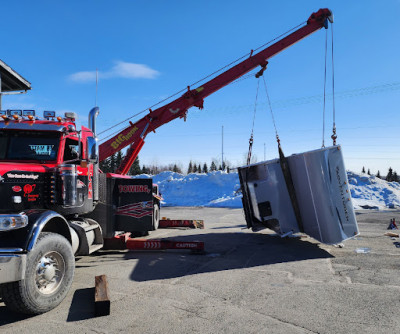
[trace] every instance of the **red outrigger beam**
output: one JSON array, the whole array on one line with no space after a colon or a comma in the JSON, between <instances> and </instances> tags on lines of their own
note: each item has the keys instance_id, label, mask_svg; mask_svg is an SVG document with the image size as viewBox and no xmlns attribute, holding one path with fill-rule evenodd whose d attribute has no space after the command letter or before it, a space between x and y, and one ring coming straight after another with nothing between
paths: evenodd
<instances>
[{"instance_id":1,"label":"red outrigger beam","mask_svg":"<svg viewBox=\"0 0 400 334\"><path fill-rule=\"evenodd\" d=\"M188 228L195 228L204 229L204 221L202 220L173 220L164 218L160 220L159 224L159 228L181 228L179 227Z\"/></svg>"},{"instance_id":2,"label":"red outrigger beam","mask_svg":"<svg viewBox=\"0 0 400 334\"><path fill-rule=\"evenodd\" d=\"M178 249L188 249L194 252L199 253L204 252L204 242L194 241L178 241L158 239L146 239L130 238L130 233L124 233L126 234L119 235L112 238L108 238L104 240L104 249L117 249L124 250L122 249L137 250L155 250Z\"/></svg>"},{"instance_id":3,"label":"red outrigger beam","mask_svg":"<svg viewBox=\"0 0 400 334\"><path fill-rule=\"evenodd\" d=\"M174 241L166 240L158 239L160 240L144 239L129 239L126 244L127 249L136 250L152 250L175 249L188 249L196 251L204 251L204 242L192 241L188 242L184 241Z\"/></svg>"}]
</instances>

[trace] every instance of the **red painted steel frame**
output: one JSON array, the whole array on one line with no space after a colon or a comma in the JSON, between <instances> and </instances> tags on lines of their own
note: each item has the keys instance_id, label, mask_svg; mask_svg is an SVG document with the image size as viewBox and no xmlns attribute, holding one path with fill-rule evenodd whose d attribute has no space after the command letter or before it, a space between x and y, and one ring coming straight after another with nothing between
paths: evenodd
<instances>
[{"instance_id":1,"label":"red painted steel frame","mask_svg":"<svg viewBox=\"0 0 400 334\"><path fill-rule=\"evenodd\" d=\"M188 86L188 91L181 97L153 111L151 111L144 117L133 124L126 128L116 135L100 145L100 161L104 160L108 157L129 145L131 146L127 153L126 157L119 168L117 172L126 175L144 143L144 139L149 132L154 131L160 126L169 122L174 119L185 117L188 109L194 106L202 109L204 100L208 96L259 66L264 67L268 64L267 60L297 42L323 27L326 21L332 14L329 9L321 9L312 14L308 20L306 25L302 27L256 54L252 55L248 58L197 88L191 90Z\"/></svg>"},{"instance_id":2,"label":"red painted steel frame","mask_svg":"<svg viewBox=\"0 0 400 334\"><path fill-rule=\"evenodd\" d=\"M150 250L173 249L182 249L199 250L204 250L204 242L194 241L175 241L165 240L137 239L131 238L127 240L126 245L127 249L136 250Z\"/></svg>"},{"instance_id":3,"label":"red painted steel frame","mask_svg":"<svg viewBox=\"0 0 400 334\"><path fill-rule=\"evenodd\" d=\"M116 249L121 250L125 249L136 250L153 250L176 249L189 249L193 251L204 251L204 242L196 241L178 241L158 239L143 239L131 238L129 233L124 233L126 234L119 235L112 238L108 238L104 240L104 249Z\"/></svg>"}]
</instances>

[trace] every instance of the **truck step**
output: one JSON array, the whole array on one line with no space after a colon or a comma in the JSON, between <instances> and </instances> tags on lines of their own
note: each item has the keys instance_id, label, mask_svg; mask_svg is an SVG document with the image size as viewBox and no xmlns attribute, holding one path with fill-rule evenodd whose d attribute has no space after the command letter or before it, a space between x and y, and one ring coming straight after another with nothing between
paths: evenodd
<instances>
[{"instance_id":1,"label":"truck step","mask_svg":"<svg viewBox=\"0 0 400 334\"><path fill-rule=\"evenodd\" d=\"M88 255L102 248L103 246L103 241L101 228L99 224L95 221L86 217L84 220L75 220L69 222L70 226L75 230L79 237L80 243L76 255Z\"/></svg>"},{"instance_id":2,"label":"truck step","mask_svg":"<svg viewBox=\"0 0 400 334\"><path fill-rule=\"evenodd\" d=\"M181 220L169 219L164 217L160 220L159 224L159 228L195 228L204 229L204 220Z\"/></svg>"}]
</instances>

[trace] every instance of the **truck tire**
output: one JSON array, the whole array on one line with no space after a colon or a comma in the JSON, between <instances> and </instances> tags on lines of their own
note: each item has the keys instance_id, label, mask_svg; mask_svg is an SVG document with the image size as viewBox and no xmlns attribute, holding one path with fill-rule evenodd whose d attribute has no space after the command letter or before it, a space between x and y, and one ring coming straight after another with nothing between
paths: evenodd
<instances>
[{"instance_id":1,"label":"truck tire","mask_svg":"<svg viewBox=\"0 0 400 334\"><path fill-rule=\"evenodd\" d=\"M39 314L44 313L54 308L61 303L66 296L71 286L73 279L75 267L75 261L71 246L67 239L60 235L55 233L44 232L39 235L36 245L27 255L27 263L25 275L25 279L20 281L3 284L1 287L1 294L3 298L3 302L12 310L20 313L31 314Z\"/></svg>"},{"instance_id":2,"label":"truck tire","mask_svg":"<svg viewBox=\"0 0 400 334\"><path fill-rule=\"evenodd\" d=\"M160 216L160 211L159 204L155 203L154 202L153 209L153 230L157 230L159 226Z\"/></svg>"}]
</instances>

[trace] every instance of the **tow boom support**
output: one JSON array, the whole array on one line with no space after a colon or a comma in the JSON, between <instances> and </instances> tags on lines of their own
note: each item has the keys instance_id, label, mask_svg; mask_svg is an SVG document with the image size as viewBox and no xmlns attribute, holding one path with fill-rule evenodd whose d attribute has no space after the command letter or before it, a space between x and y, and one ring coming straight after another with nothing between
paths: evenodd
<instances>
[{"instance_id":1,"label":"tow boom support","mask_svg":"<svg viewBox=\"0 0 400 334\"><path fill-rule=\"evenodd\" d=\"M104 160L115 153L130 145L125 158L119 167L117 173L123 174L127 174L131 166L140 152L147 134L161 126L179 117L185 117L188 109L194 106L202 109L205 98L215 92L244 75L258 66L261 66L261 71L256 75L261 75L268 62L267 60L292 45L298 42L323 27L327 27L327 20L333 22L332 12L328 9L320 9L309 17L306 24L292 33L254 55L250 54L248 58L202 85L194 89L188 87L188 91L180 97L164 106L150 112L135 123L130 123L130 125L119 133L103 143L99 146L100 156L100 161Z\"/></svg>"}]
</instances>

